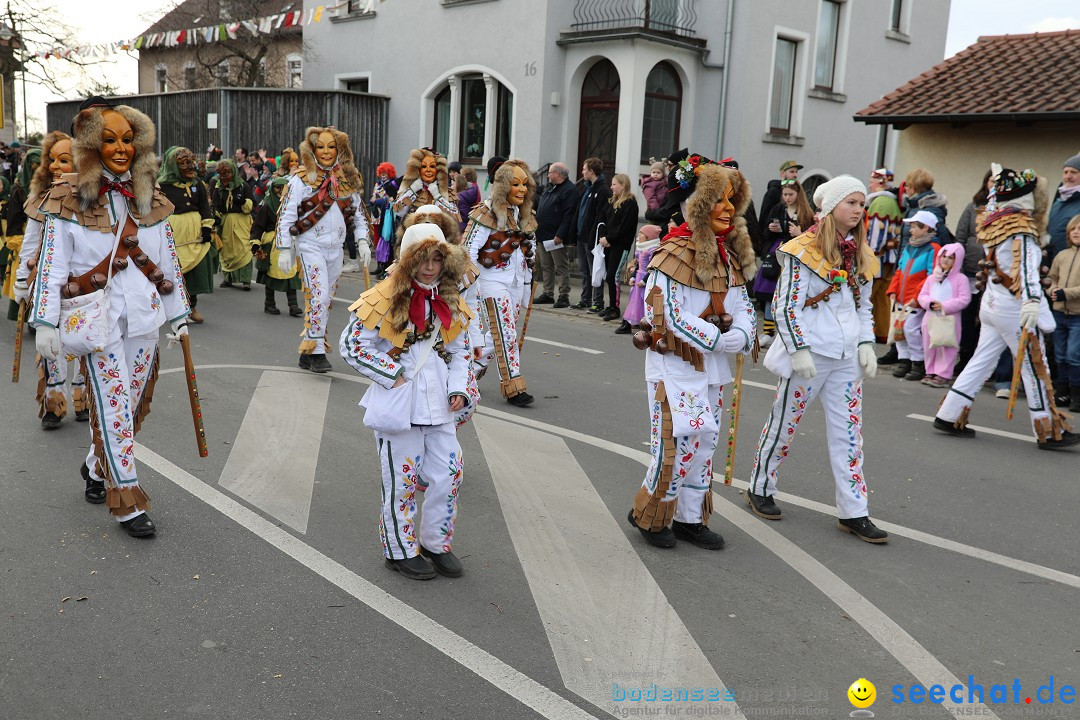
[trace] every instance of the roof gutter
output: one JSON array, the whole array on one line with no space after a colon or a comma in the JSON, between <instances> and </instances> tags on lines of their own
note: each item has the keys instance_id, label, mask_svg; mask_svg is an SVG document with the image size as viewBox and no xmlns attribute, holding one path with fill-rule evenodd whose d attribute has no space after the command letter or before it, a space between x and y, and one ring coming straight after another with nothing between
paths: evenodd
<instances>
[{"instance_id":1,"label":"roof gutter","mask_svg":"<svg viewBox=\"0 0 1080 720\"><path fill-rule=\"evenodd\" d=\"M901 125L943 123L974 123L1009 122L1026 123L1061 120L1080 120L1080 110L1039 112L971 113L902 115L854 115L853 120L870 125Z\"/></svg>"}]
</instances>

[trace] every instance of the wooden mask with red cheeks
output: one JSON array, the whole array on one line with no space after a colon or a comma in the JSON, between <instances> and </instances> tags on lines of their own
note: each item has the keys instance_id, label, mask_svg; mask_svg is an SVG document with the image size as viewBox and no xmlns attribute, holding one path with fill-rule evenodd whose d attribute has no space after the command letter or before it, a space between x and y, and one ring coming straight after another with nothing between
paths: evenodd
<instances>
[{"instance_id":1,"label":"wooden mask with red cheeks","mask_svg":"<svg viewBox=\"0 0 1080 720\"><path fill-rule=\"evenodd\" d=\"M135 154L133 142L134 134L133 130L127 119L120 113L112 110L108 110L101 114L104 125L102 132L100 151L102 162L107 169L116 175L122 175L130 169Z\"/></svg>"},{"instance_id":2,"label":"wooden mask with red cheeks","mask_svg":"<svg viewBox=\"0 0 1080 720\"><path fill-rule=\"evenodd\" d=\"M732 198L734 193L734 189L730 184L721 198L714 206L710 216L710 223L712 231L719 236L730 228L734 218L735 209L732 203Z\"/></svg>"},{"instance_id":3,"label":"wooden mask with red cheeks","mask_svg":"<svg viewBox=\"0 0 1080 720\"><path fill-rule=\"evenodd\" d=\"M431 183L435 181L437 176L438 164L436 156L432 154L425 154L420 164L420 179L425 183Z\"/></svg>"},{"instance_id":4,"label":"wooden mask with red cheeks","mask_svg":"<svg viewBox=\"0 0 1080 720\"><path fill-rule=\"evenodd\" d=\"M71 139L64 138L56 141L50 149L49 154L49 169L52 174L54 179L59 179L62 174L74 172L73 149L73 144Z\"/></svg>"},{"instance_id":5,"label":"wooden mask with red cheeks","mask_svg":"<svg viewBox=\"0 0 1080 720\"><path fill-rule=\"evenodd\" d=\"M330 168L336 163L338 155L338 148L333 134L328 131L324 131L319 133L314 146L314 151L316 159L320 165L326 168Z\"/></svg>"},{"instance_id":6,"label":"wooden mask with red cheeks","mask_svg":"<svg viewBox=\"0 0 1080 720\"><path fill-rule=\"evenodd\" d=\"M524 202L528 193L528 177L524 170L517 166L513 166L513 174L507 196L507 201L510 205L521 206Z\"/></svg>"}]
</instances>

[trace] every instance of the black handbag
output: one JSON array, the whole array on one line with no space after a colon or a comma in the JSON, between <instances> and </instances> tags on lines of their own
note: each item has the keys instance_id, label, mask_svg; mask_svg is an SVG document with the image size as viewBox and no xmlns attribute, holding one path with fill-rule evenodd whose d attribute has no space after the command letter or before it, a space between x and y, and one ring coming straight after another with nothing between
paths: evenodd
<instances>
[{"instance_id":1,"label":"black handbag","mask_svg":"<svg viewBox=\"0 0 1080 720\"><path fill-rule=\"evenodd\" d=\"M769 280L777 280L780 274L781 268L775 253L769 253L762 261L759 271L760 275Z\"/></svg>"}]
</instances>

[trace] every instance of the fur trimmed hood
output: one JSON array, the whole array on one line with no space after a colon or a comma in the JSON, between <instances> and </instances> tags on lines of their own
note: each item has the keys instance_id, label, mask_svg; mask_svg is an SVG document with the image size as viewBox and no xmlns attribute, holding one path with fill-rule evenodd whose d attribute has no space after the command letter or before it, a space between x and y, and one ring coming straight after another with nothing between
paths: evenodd
<instances>
[{"instance_id":1,"label":"fur trimmed hood","mask_svg":"<svg viewBox=\"0 0 1080 720\"><path fill-rule=\"evenodd\" d=\"M133 203L139 216L149 214L155 190L158 162L153 150L156 136L155 126L147 115L129 106L118 105L112 108L92 107L82 110L76 115L73 125L74 134L73 151L75 171L78 175L76 191L80 206L85 211L98 202L101 181L105 170L100 153L105 112L116 112L122 115L132 128L134 156L130 168L132 191L135 196Z\"/></svg>"},{"instance_id":2,"label":"fur trimmed hood","mask_svg":"<svg viewBox=\"0 0 1080 720\"><path fill-rule=\"evenodd\" d=\"M749 183L739 170L713 164L699 166L696 175L696 187L686 202L685 216L695 245L695 274L701 282L707 283L715 276L718 257L716 236L711 227L711 214L715 205L731 187L734 191L731 201L734 207L735 216L726 243L741 268L743 276L748 282L756 272L756 262L744 215L751 201L751 189Z\"/></svg>"},{"instance_id":3,"label":"fur trimmed hood","mask_svg":"<svg viewBox=\"0 0 1080 720\"><path fill-rule=\"evenodd\" d=\"M418 148L411 151L406 165L404 175L398 187L405 188L410 187L414 181L420 177L420 164L425 157L432 156L436 157L436 183L442 195L447 198L451 197L449 185L449 177L446 157L430 149L424 148Z\"/></svg>"},{"instance_id":4,"label":"fur trimmed hood","mask_svg":"<svg viewBox=\"0 0 1080 720\"><path fill-rule=\"evenodd\" d=\"M318 187L324 178L326 170L322 169L315 158L314 149L319 133L328 132L333 136L337 149L337 157L335 173L345 186L342 190L347 193L364 193L362 178L356 167L348 135L332 126L323 127L314 126L306 128L304 140L299 144L299 155L300 167L297 171L309 186Z\"/></svg>"},{"instance_id":5,"label":"fur trimmed hood","mask_svg":"<svg viewBox=\"0 0 1080 720\"><path fill-rule=\"evenodd\" d=\"M41 161L31 178L28 196L31 200L38 198L50 187L54 180L52 172L49 166L51 165L50 156L51 151L58 141L72 139L69 135L61 131L52 131L46 135L42 142L41 155ZM74 146L71 151L74 152Z\"/></svg>"},{"instance_id":6,"label":"fur trimmed hood","mask_svg":"<svg viewBox=\"0 0 1080 720\"><path fill-rule=\"evenodd\" d=\"M524 171L527 179L527 194L519 210L519 227L526 228L530 226L530 219L534 218L534 206L536 194L536 185L529 168L525 161L514 157L502 163L495 172L490 197L488 203L498 222L501 229L510 227L510 205L508 201L508 195L513 177L513 171L515 167Z\"/></svg>"},{"instance_id":7,"label":"fur trimmed hood","mask_svg":"<svg viewBox=\"0 0 1080 720\"><path fill-rule=\"evenodd\" d=\"M403 224L406 230L418 223L431 223L437 225L442 231L444 236L449 243L456 246L461 245L462 240L460 227L458 221L435 205L424 205L406 217Z\"/></svg>"},{"instance_id":8,"label":"fur trimmed hood","mask_svg":"<svg viewBox=\"0 0 1080 720\"><path fill-rule=\"evenodd\" d=\"M405 331L409 323L409 310L412 292L412 282L420 265L435 252L442 252L444 259L442 272L438 285L438 294L443 297L449 306L456 322L467 323L468 319L460 316L461 298L459 284L466 271L468 259L463 248L452 245L434 235L418 242L401 256L388 279L392 286L392 298L386 318L390 323L391 329L399 333Z\"/></svg>"}]
</instances>

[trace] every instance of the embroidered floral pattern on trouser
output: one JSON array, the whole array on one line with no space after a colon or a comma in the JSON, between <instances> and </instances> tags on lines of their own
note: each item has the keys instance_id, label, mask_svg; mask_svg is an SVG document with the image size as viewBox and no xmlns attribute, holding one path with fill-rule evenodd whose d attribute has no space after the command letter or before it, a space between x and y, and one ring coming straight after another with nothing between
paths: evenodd
<instances>
[{"instance_id":1,"label":"embroidered floral pattern on trouser","mask_svg":"<svg viewBox=\"0 0 1080 720\"><path fill-rule=\"evenodd\" d=\"M39 370L39 384L37 398L39 405L39 417L50 411L62 418L66 415L67 399L65 388L68 366L68 361L65 357L55 361L46 359L38 355L36 359ZM80 363L76 362L71 382L74 409L78 411L83 409L85 402L84 378L81 370Z\"/></svg>"},{"instance_id":2,"label":"embroidered floral pattern on trouser","mask_svg":"<svg viewBox=\"0 0 1080 720\"><path fill-rule=\"evenodd\" d=\"M493 348L484 348L484 356L493 351L496 359L501 381L500 389L503 396L507 397L518 394L526 389L521 370L517 331L517 323L519 307L518 301L506 291L484 299L481 304L484 312L485 327L490 334Z\"/></svg>"},{"instance_id":3,"label":"embroidered floral pattern on trouser","mask_svg":"<svg viewBox=\"0 0 1080 720\"><path fill-rule=\"evenodd\" d=\"M300 350L301 354L326 354L325 340L331 305L342 270L343 250L341 246L325 247L302 242L298 244L300 266L304 283L305 301L305 323Z\"/></svg>"},{"instance_id":4,"label":"embroidered floral pattern on trouser","mask_svg":"<svg viewBox=\"0 0 1080 720\"><path fill-rule=\"evenodd\" d=\"M375 433L382 467L382 506L379 531L385 556L392 559L403 559L419 554L419 544L435 553L450 552L452 545L459 487L462 477L463 459L453 423L432 426L415 426L402 433ZM420 522L416 521L416 497L418 481L421 473L428 484L422 504Z\"/></svg>"},{"instance_id":5,"label":"embroidered floral pattern on trouser","mask_svg":"<svg viewBox=\"0 0 1080 720\"><path fill-rule=\"evenodd\" d=\"M801 420L810 404L820 395L825 413L828 447L835 486L835 500L840 519L867 516L867 490L863 472L862 429L862 387L861 372L855 357L844 359L833 359L814 353L813 358L819 373L809 382L796 375L780 379L772 409L760 436L750 480L750 492L770 496L775 495L779 469L789 454Z\"/></svg>"}]
</instances>

